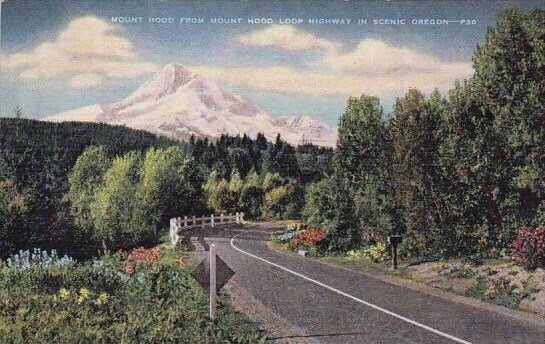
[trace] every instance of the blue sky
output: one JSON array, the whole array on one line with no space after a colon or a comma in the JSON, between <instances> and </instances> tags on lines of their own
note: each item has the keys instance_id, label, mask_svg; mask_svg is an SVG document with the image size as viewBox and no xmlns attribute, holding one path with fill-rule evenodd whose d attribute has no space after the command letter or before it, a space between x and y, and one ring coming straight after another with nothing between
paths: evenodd
<instances>
[{"instance_id":1,"label":"blue sky","mask_svg":"<svg viewBox=\"0 0 545 344\"><path fill-rule=\"evenodd\" d=\"M170 63L180 63L238 93L245 95L267 110L278 114L309 113L335 126L349 96L367 93L379 96L388 111L396 96L401 96L409 86L421 87L426 92L436 87L447 91L456 79L462 79L470 75L472 53L476 44L483 41L487 27L495 24L497 12L506 7L537 8L542 1L480 1L478 5L473 1L221 1L149 1L9 0L2 5L2 85L0 99L5 113L9 114L16 104L22 105L26 117L39 118L86 105L117 101L132 92L160 66ZM148 24L149 17L190 17L205 18L205 24ZM476 20L474 25L411 25L411 19ZM312 18L345 18L354 21L349 25L319 25L307 23ZM144 17L142 24L114 24L111 17ZM209 23L209 18L242 18L242 24L219 25ZM373 19L406 19L407 25L373 25ZM274 25L250 25L246 18L272 18ZM279 25L278 20L284 18L302 18L304 23L294 25ZM368 25L356 25L356 19L368 19Z\"/></svg>"}]
</instances>

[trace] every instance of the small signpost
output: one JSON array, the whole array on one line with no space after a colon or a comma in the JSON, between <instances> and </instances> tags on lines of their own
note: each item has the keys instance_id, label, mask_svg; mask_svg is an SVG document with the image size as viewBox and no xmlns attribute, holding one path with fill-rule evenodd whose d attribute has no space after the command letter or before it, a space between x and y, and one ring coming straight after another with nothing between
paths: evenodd
<instances>
[{"instance_id":1,"label":"small signpost","mask_svg":"<svg viewBox=\"0 0 545 344\"><path fill-rule=\"evenodd\" d=\"M216 317L216 297L217 293L216 288L216 246L213 244L211 244L209 254L210 252L210 259L209 257L210 263L210 300L210 319L214 321ZM213 221L212 224L213 226Z\"/></svg>"},{"instance_id":2,"label":"small signpost","mask_svg":"<svg viewBox=\"0 0 545 344\"><path fill-rule=\"evenodd\" d=\"M216 303L217 294L229 280L234 275L234 271L216 254L216 245L212 243L209 247L209 253L203 261L193 270L191 274L203 289L209 294L210 306L210 319L215 320L216 316Z\"/></svg>"},{"instance_id":3,"label":"small signpost","mask_svg":"<svg viewBox=\"0 0 545 344\"><path fill-rule=\"evenodd\" d=\"M388 237L388 241L391 246L392 254L392 263L393 269L397 269L398 262L397 261L397 249L398 245L402 242L402 237L399 235L391 235Z\"/></svg>"}]
</instances>

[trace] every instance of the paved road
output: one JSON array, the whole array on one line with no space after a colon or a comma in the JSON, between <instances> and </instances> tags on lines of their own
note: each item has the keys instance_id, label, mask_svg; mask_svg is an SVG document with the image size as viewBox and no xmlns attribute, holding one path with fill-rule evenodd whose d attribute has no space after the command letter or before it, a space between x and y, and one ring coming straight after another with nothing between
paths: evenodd
<instances>
[{"instance_id":1,"label":"paved road","mask_svg":"<svg viewBox=\"0 0 545 344\"><path fill-rule=\"evenodd\" d=\"M267 245L268 232L262 228L248 231L229 231L200 233L216 244L218 254L235 272L236 285L241 287L270 311L296 327L304 330L305 335L297 337L290 333L283 333L275 338L309 339L321 343L539 343L545 343L545 328L534 323L521 321L500 313L459 303L418 291L385 282L378 279L327 265L307 259L277 252Z\"/></svg>"}]
</instances>

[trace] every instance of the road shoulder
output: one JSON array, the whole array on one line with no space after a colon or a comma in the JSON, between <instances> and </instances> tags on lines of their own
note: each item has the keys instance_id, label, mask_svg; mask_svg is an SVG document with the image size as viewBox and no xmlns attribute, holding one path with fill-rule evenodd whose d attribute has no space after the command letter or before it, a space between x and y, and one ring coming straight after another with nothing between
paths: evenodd
<instances>
[{"instance_id":1,"label":"road shoulder","mask_svg":"<svg viewBox=\"0 0 545 344\"><path fill-rule=\"evenodd\" d=\"M501 315L507 316L520 321L528 322L537 326L545 327L545 318L535 314L500 306L485 302L484 301L456 294L436 288L408 279L400 277L381 274L375 271L365 271L357 270L322 260L318 258L300 256L295 253L281 251L270 242L267 242L268 247L280 254L289 255L301 260L311 260L323 265L336 268L358 274L366 277L375 279L383 282L421 292L450 301L488 311L494 312Z\"/></svg>"}]
</instances>

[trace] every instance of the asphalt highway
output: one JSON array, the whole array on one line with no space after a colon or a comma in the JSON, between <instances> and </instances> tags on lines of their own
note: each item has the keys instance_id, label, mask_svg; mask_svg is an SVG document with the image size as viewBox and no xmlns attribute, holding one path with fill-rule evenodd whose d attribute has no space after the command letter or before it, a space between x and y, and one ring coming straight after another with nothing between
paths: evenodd
<instances>
[{"instance_id":1,"label":"asphalt highway","mask_svg":"<svg viewBox=\"0 0 545 344\"><path fill-rule=\"evenodd\" d=\"M254 299L259 301L269 311L296 327L304 330L305 335L294 335L287 331L273 338L278 340L289 339L296 342L310 339L314 342L325 343L538 343L545 343L545 328L538 323L524 321L499 312L457 302L412 289L389 283L373 277L344 269L330 266L310 259L278 252L268 245L269 231L259 228L247 230L220 230L201 232L199 236L208 243L215 243L218 255L235 273L232 280Z\"/></svg>"}]
</instances>

